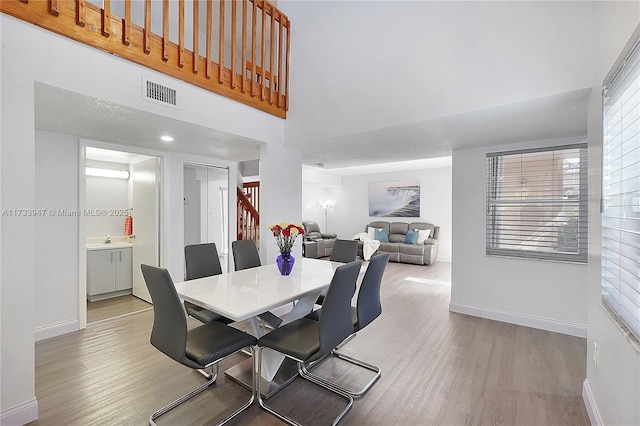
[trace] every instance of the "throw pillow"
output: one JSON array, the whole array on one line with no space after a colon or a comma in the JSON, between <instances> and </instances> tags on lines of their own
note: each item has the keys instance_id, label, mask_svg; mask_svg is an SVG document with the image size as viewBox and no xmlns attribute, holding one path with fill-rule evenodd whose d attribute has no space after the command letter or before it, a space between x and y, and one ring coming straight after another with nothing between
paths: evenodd
<instances>
[{"instance_id":1,"label":"throw pillow","mask_svg":"<svg viewBox=\"0 0 640 426\"><path fill-rule=\"evenodd\" d=\"M370 227L368 227L368 236L370 239L374 239L375 235L375 232L376 228Z\"/></svg>"},{"instance_id":2,"label":"throw pillow","mask_svg":"<svg viewBox=\"0 0 640 426\"><path fill-rule=\"evenodd\" d=\"M424 244L425 240L429 238L431 229L426 229L428 230L414 230L419 232L419 236L418 236L416 244Z\"/></svg>"},{"instance_id":3,"label":"throw pillow","mask_svg":"<svg viewBox=\"0 0 640 426\"><path fill-rule=\"evenodd\" d=\"M382 242L389 242L388 235L386 229L382 228L378 229L375 229L374 235L374 239L379 241Z\"/></svg>"},{"instance_id":4,"label":"throw pillow","mask_svg":"<svg viewBox=\"0 0 640 426\"><path fill-rule=\"evenodd\" d=\"M409 230L406 235L405 239L405 243L408 244L417 244L418 239L419 235L419 231L417 230Z\"/></svg>"}]
</instances>

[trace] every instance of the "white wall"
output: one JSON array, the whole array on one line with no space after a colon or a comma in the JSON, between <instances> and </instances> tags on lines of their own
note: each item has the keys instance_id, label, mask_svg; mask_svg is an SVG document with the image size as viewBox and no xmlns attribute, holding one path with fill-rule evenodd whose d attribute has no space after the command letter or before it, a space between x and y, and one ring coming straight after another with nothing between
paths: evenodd
<instances>
[{"instance_id":1,"label":"white wall","mask_svg":"<svg viewBox=\"0 0 640 426\"><path fill-rule=\"evenodd\" d=\"M86 188L85 209L95 211L99 209L110 210L125 210L133 206L129 201L131 197L129 180L113 178L90 176L86 176ZM88 215L85 219L87 237L93 237L120 236L124 235L124 225L125 217L121 215ZM129 164L90 160L86 160L86 165L94 167L115 170L129 170Z\"/></svg>"},{"instance_id":2,"label":"white wall","mask_svg":"<svg viewBox=\"0 0 640 426\"><path fill-rule=\"evenodd\" d=\"M293 145L314 143L315 138L333 137L384 128L557 94L590 86L589 64L591 47L590 29L591 5L585 1L524 2L502 1L314 1L281 1L277 4L293 22L290 112L287 121L287 138ZM549 64L562 64L563 73L550 72ZM318 73L319 65L327 72Z\"/></svg>"},{"instance_id":3,"label":"white wall","mask_svg":"<svg viewBox=\"0 0 640 426\"><path fill-rule=\"evenodd\" d=\"M70 135L41 131L36 131L35 155L36 177L36 205L38 209L45 209L45 214L36 218L35 251L35 322L36 340L52 337L58 334L78 329L78 258L79 218L75 216L66 216L59 213L58 209L77 211L78 207L78 138Z\"/></svg>"},{"instance_id":4,"label":"white wall","mask_svg":"<svg viewBox=\"0 0 640 426\"><path fill-rule=\"evenodd\" d=\"M282 143L284 121L270 115L188 84L154 72L114 56L1 14L0 25L2 44L1 67L2 71L1 88L1 176L0 207L5 208L36 208L34 112L34 83L39 82L95 98L197 124L269 143ZM25 423L37 417L37 401L35 397L34 331L36 327L35 218L2 217L0 249L2 265L0 274L2 339L0 351L0 367L1 385L0 408L3 423ZM172 275L181 276L183 269L183 226L168 226L175 223L182 224L183 211L182 196L183 191L182 170L186 156L173 153L165 158L164 226L165 244L161 259ZM180 109L167 108L143 101L139 95L142 75L160 78L178 89L184 101ZM232 168L232 177L238 172L235 163L219 162ZM235 217L235 196L230 204L230 217ZM78 288L78 283L65 283L74 288ZM262 189L268 194L269 185Z\"/></svg>"},{"instance_id":5,"label":"white wall","mask_svg":"<svg viewBox=\"0 0 640 426\"><path fill-rule=\"evenodd\" d=\"M586 336L586 289L587 265L579 264L504 258L485 255L486 233L486 152L556 145L577 141L573 140L532 141L528 143L459 150L453 151L453 249L451 310L570 334Z\"/></svg>"},{"instance_id":6,"label":"white wall","mask_svg":"<svg viewBox=\"0 0 640 426\"><path fill-rule=\"evenodd\" d=\"M612 319L607 315L601 305L601 262L601 226L600 205L602 149L602 115L601 94L602 82L640 21L640 2L599 2L593 4L593 27L595 44L593 54L593 87L589 112L588 132L589 136L589 261L587 287L588 299L587 376L583 392L593 423L611 425L640 425L640 350L629 342ZM593 361L594 344L598 345L598 363L596 367Z\"/></svg>"},{"instance_id":7,"label":"white wall","mask_svg":"<svg viewBox=\"0 0 640 426\"><path fill-rule=\"evenodd\" d=\"M452 224L451 220L452 208L452 167L441 167L428 169L354 176L343 176L340 186L307 182L303 184L303 220L316 220L324 232L324 211L319 205L320 201L327 199L335 200L335 207L329 210L327 215L328 223L328 232L335 233L340 237L350 239L356 234L364 231L365 225L372 221L379 220L406 222L424 221L440 226L439 247L438 261L451 261ZM377 182L419 180L421 188L421 209L419 218L386 218L369 216L368 201L368 183Z\"/></svg>"}]
</instances>

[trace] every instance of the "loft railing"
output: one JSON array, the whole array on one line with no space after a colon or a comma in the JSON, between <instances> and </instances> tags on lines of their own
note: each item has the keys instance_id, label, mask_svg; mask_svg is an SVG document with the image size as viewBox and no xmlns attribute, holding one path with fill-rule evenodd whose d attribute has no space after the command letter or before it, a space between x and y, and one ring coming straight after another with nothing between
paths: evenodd
<instances>
[{"instance_id":1,"label":"loft railing","mask_svg":"<svg viewBox=\"0 0 640 426\"><path fill-rule=\"evenodd\" d=\"M258 211L254 206L252 202L240 188L237 188L237 212L238 216L237 221L237 240L254 240L257 246L259 243L259 232L260 216Z\"/></svg>"},{"instance_id":2,"label":"loft railing","mask_svg":"<svg viewBox=\"0 0 640 426\"><path fill-rule=\"evenodd\" d=\"M104 50L139 64L190 83L279 117L286 118L289 96L289 81L290 21L281 11L266 0L105 0L92 2L88 0L0 0L0 11L4 13L88 45Z\"/></svg>"}]
</instances>

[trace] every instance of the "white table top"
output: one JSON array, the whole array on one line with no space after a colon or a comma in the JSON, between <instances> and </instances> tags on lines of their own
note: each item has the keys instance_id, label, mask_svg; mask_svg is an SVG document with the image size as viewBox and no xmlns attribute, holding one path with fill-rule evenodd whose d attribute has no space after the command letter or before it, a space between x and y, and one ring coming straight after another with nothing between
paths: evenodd
<instances>
[{"instance_id":1,"label":"white table top","mask_svg":"<svg viewBox=\"0 0 640 426\"><path fill-rule=\"evenodd\" d=\"M335 269L344 264L325 260L304 258L296 260L292 273L288 276L281 276L276 264L265 265L260 267L182 282L175 284L176 289L181 298L231 319L240 322L313 293L319 294L324 289L328 287L334 274Z\"/></svg>"}]
</instances>

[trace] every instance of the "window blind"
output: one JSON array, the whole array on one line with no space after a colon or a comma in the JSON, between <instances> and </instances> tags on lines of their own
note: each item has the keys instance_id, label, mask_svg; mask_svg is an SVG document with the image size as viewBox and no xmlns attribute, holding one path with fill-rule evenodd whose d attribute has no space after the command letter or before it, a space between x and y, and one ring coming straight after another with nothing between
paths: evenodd
<instances>
[{"instance_id":1,"label":"window blind","mask_svg":"<svg viewBox=\"0 0 640 426\"><path fill-rule=\"evenodd\" d=\"M487 203L486 254L526 258L581 262L587 262L587 149L584 143L567 146L494 153L487 154Z\"/></svg>"},{"instance_id":2,"label":"window blind","mask_svg":"<svg viewBox=\"0 0 640 426\"><path fill-rule=\"evenodd\" d=\"M635 44L623 65L605 85L603 92L603 171L601 289L603 299L631 329L636 336L640 338L640 54Z\"/></svg>"}]
</instances>

